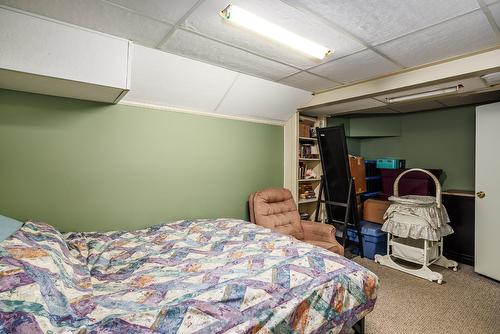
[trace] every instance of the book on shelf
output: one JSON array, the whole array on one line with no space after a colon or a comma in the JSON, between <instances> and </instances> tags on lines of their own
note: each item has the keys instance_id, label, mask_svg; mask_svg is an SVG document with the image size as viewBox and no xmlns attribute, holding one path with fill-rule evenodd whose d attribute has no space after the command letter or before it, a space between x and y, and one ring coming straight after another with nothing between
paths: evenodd
<instances>
[{"instance_id":1,"label":"book on shelf","mask_svg":"<svg viewBox=\"0 0 500 334\"><path fill-rule=\"evenodd\" d=\"M305 178L306 171L307 169L307 165L303 162L299 162L299 166L298 175L299 179L301 179Z\"/></svg>"},{"instance_id":2,"label":"book on shelf","mask_svg":"<svg viewBox=\"0 0 500 334\"><path fill-rule=\"evenodd\" d=\"M313 184L307 183L306 183L299 186L299 198L302 199L314 199L316 198L316 194L312 185Z\"/></svg>"},{"instance_id":3,"label":"book on shelf","mask_svg":"<svg viewBox=\"0 0 500 334\"><path fill-rule=\"evenodd\" d=\"M302 157L306 157L311 155L312 153L312 145L310 144L301 144L300 147L300 156Z\"/></svg>"}]
</instances>

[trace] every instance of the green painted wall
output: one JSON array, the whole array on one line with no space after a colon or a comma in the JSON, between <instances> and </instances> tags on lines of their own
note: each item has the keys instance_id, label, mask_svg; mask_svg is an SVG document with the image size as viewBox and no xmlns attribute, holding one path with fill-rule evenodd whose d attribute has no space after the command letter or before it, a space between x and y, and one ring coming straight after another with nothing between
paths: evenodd
<instances>
[{"instance_id":1,"label":"green painted wall","mask_svg":"<svg viewBox=\"0 0 500 334\"><path fill-rule=\"evenodd\" d=\"M440 168L445 172L441 179L444 189L459 189L474 190L474 183L475 105L437 110L388 116L378 116L363 117L363 122L357 122L367 127L366 133L371 131L370 127L377 126L378 122L369 122L373 119L385 119L401 123L401 136L373 138L359 138L359 154L368 159L373 159L381 157L397 157L406 159L408 167Z\"/></svg>"},{"instance_id":2,"label":"green painted wall","mask_svg":"<svg viewBox=\"0 0 500 334\"><path fill-rule=\"evenodd\" d=\"M63 231L76 231L130 229L140 228L171 219L229 217L247 218L246 201L250 192L269 186L283 186L283 127L119 105L109 105L77 100L0 90L0 214L20 219L32 218L50 223Z\"/></svg>"},{"instance_id":3,"label":"green painted wall","mask_svg":"<svg viewBox=\"0 0 500 334\"><path fill-rule=\"evenodd\" d=\"M346 136L346 141L348 152L349 154L359 156L361 153L361 144L359 139L350 137L350 123L351 119L342 117L343 118L335 117L328 117L327 120L327 126L335 126L344 125L344 128Z\"/></svg>"}]
</instances>

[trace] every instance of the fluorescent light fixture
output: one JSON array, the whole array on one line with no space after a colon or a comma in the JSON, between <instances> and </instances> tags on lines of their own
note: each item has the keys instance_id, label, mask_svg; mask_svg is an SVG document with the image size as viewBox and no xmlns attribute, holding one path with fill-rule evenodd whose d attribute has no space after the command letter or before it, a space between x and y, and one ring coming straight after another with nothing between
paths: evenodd
<instances>
[{"instance_id":1,"label":"fluorescent light fixture","mask_svg":"<svg viewBox=\"0 0 500 334\"><path fill-rule=\"evenodd\" d=\"M481 76L480 78L486 82L489 86L493 86L499 84L500 84L500 72L494 72L496 73L491 73Z\"/></svg>"},{"instance_id":2,"label":"fluorescent light fixture","mask_svg":"<svg viewBox=\"0 0 500 334\"><path fill-rule=\"evenodd\" d=\"M458 92L459 90L460 89L464 87L462 84L458 84L460 85L445 88L428 91L396 97L386 98L387 103L392 103L408 101L418 99L448 94Z\"/></svg>"},{"instance_id":3,"label":"fluorescent light fixture","mask_svg":"<svg viewBox=\"0 0 500 334\"><path fill-rule=\"evenodd\" d=\"M225 9L220 12L220 15L228 21L232 22L245 28L269 38L275 41L286 45L296 50L318 59L322 59L333 52L331 50L314 42L308 40L277 25L261 18L237 6L229 4Z\"/></svg>"}]
</instances>

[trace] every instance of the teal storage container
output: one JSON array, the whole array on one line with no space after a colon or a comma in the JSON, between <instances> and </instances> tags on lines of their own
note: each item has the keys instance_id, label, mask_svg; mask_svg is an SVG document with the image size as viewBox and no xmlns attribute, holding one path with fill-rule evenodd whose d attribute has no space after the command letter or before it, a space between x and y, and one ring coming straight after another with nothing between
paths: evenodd
<instances>
[{"instance_id":1,"label":"teal storage container","mask_svg":"<svg viewBox=\"0 0 500 334\"><path fill-rule=\"evenodd\" d=\"M405 160L396 159L392 158L379 158L381 159L377 159L376 166L376 168L383 169L394 169L405 168Z\"/></svg>"}]
</instances>

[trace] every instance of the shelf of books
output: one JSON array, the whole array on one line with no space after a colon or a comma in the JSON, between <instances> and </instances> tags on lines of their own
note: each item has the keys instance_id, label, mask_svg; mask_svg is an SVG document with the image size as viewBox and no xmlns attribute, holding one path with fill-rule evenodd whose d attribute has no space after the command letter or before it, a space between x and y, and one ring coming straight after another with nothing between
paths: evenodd
<instances>
[{"instance_id":1,"label":"shelf of books","mask_svg":"<svg viewBox=\"0 0 500 334\"><path fill-rule=\"evenodd\" d=\"M315 132L315 128L320 126L320 120L307 116L299 115L298 138L298 172L297 176L298 190L298 205L301 218L305 220L314 220L315 213L319 190L322 172L318 144Z\"/></svg>"}]
</instances>

